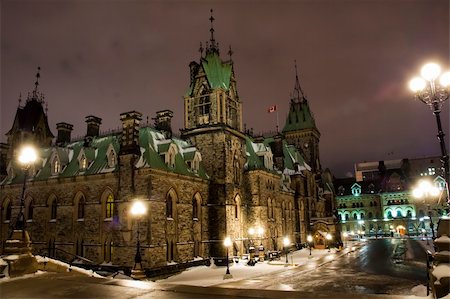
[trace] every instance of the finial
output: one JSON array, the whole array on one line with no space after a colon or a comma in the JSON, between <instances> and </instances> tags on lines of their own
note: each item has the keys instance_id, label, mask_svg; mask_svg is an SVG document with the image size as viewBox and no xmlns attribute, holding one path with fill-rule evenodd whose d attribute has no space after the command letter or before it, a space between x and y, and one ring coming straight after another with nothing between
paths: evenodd
<instances>
[{"instance_id":1,"label":"finial","mask_svg":"<svg viewBox=\"0 0 450 299\"><path fill-rule=\"evenodd\" d=\"M292 98L295 102L299 102L303 101L304 98L305 100L305 96L299 82L298 73L297 64L296 60L294 60L295 70L296 80L293 93Z\"/></svg>"},{"instance_id":2,"label":"finial","mask_svg":"<svg viewBox=\"0 0 450 299\"><path fill-rule=\"evenodd\" d=\"M42 69L38 66L36 75L36 79L34 92L36 92L38 88L40 75L40 69Z\"/></svg>"},{"instance_id":3,"label":"finial","mask_svg":"<svg viewBox=\"0 0 450 299\"><path fill-rule=\"evenodd\" d=\"M18 100L19 106L20 107L21 106L22 98L21 92L20 91Z\"/></svg>"},{"instance_id":4,"label":"finial","mask_svg":"<svg viewBox=\"0 0 450 299\"><path fill-rule=\"evenodd\" d=\"M45 106L45 113L47 116L48 112L48 104L46 101Z\"/></svg>"},{"instance_id":5,"label":"finial","mask_svg":"<svg viewBox=\"0 0 450 299\"><path fill-rule=\"evenodd\" d=\"M214 45L214 34L213 21L215 20L213 16L213 9L210 9L211 15L209 19L211 23L211 27L210 32L211 32L211 36L210 40L212 45Z\"/></svg>"},{"instance_id":6,"label":"finial","mask_svg":"<svg viewBox=\"0 0 450 299\"><path fill-rule=\"evenodd\" d=\"M229 45L229 49L228 54L230 58L231 61L232 59L232 55L234 52L232 50L231 45Z\"/></svg>"},{"instance_id":7,"label":"finial","mask_svg":"<svg viewBox=\"0 0 450 299\"><path fill-rule=\"evenodd\" d=\"M203 49L202 42L200 42L199 52L200 52L202 58L204 47Z\"/></svg>"}]
</instances>

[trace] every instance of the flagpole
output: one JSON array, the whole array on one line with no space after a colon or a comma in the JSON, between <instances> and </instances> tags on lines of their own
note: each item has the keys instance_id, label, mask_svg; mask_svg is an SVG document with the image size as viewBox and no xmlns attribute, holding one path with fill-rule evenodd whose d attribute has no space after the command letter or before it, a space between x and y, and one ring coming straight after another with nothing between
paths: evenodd
<instances>
[{"instance_id":1,"label":"flagpole","mask_svg":"<svg viewBox=\"0 0 450 299\"><path fill-rule=\"evenodd\" d=\"M277 135L279 132L279 123L278 110L276 110L276 127Z\"/></svg>"}]
</instances>

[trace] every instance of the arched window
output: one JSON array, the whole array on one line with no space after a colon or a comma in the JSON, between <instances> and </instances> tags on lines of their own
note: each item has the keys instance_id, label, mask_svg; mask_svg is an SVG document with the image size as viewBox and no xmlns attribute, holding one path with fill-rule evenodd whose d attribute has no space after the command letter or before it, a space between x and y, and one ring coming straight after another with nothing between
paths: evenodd
<instances>
[{"instance_id":1,"label":"arched window","mask_svg":"<svg viewBox=\"0 0 450 299\"><path fill-rule=\"evenodd\" d=\"M193 219L198 219L198 202L195 196L192 200L192 214Z\"/></svg>"},{"instance_id":2,"label":"arched window","mask_svg":"<svg viewBox=\"0 0 450 299\"><path fill-rule=\"evenodd\" d=\"M392 219L393 218L392 213L391 211L388 211L387 216L388 219Z\"/></svg>"},{"instance_id":3,"label":"arched window","mask_svg":"<svg viewBox=\"0 0 450 299\"><path fill-rule=\"evenodd\" d=\"M61 166L58 156L55 154L52 161L52 174L58 174L61 170Z\"/></svg>"},{"instance_id":4,"label":"arched window","mask_svg":"<svg viewBox=\"0 0 450 299\"><path fill-rule=\"evenodd\" d=\"M80 169L82 170L86 170L87 168L87 159L85 155L83 154L80 159Z\"/></svg>"},{"instance_id":5,"label":"arched window","mask_svg":"<svg viewBox=\"0 0 450 299\"><path fill-rule=\"evenodd\" d=\"M354 220L357 220L357 214L355 212L353 215Z\"/></svg>"},{"instance_id":6,"label":"arched window","mask_svg":"<svg viewBox=\"0 0 450 299\"><path fill-rule=\"evenodd\" d=\"M105 214L105 218L113 218L114 214L114 204L115 204L114 200L114 196L111 194L109 194L106 200L106 207Z\"/></svg>"},{"instance_id":7,"label":"arched window","mask_svg":"<svg viewBox=\"0 0 450 299\"><path fill-rule=\"evenodd\" d=\"M234 209L234 213L235 219L238 219L239 218L240 206L240 199L239 195L237 195L235 196L234 205L235 203Z\"/></svg>"},{"instance_id":8,"label":"arched window","mask_svg":"<svg viewBox=\"0 0 450 299\"><path fill-rule=\"evenodd\" d=\"M412 214L411 210L408 210L407 212L407 216L408 218L412 218Z\"/></svg>"},{"instance_id":9,"label":"arched window","mask_svg":"<svg viewBox=\"0 0 450 299\"><path fill-rule=\"evenodd\" d=\"M364 213L361 213L360 215L360 219L364 219Z\"/></svg>"},{"instance_id":10,"label":"arched window","mask_svg":"<svg viewBox=\"0 0 450 299\"><path fill-rule=\"evenodd\" d=\"M166 200L166 217L169 218L173 218L173 199L172 194L168 193Z\"/></svg>"},{"instance_id":11,"label":"arched window","mask_svg":"<svg viewBox=\"0 0 450 299\"><path fill-rule=\"evenodd\" d=\"M79 199L77 209L77 215L78 219L83 219L85 214L85 197L82 195Z\"/></svg>"},{"instance_id":12,"label":"arched window","mask_svg":"<svg viewBox=\"0 0 450 299\"><path fill-rule=\"evenodd\" d=\"M348 221L350 216L349 214L345 214L345 220Z\"/></svg>"},{"instance_id":13,"label":"arched window","mask_svg":"<svg viewBox=\"0 0 450 299\"><path fill-rule=\"evenodd\" d=\"M399 218L402 218L403 216L401 210L397 210L397 216L395 217Z\"/></svg>"},{"instance_id":14,"label":"arched window","mask_svg":"<svg viewBox=\"0 0 450 299\"><path fill-rule=\"evenodd\" d=\"M55 198L54 197L50 204L50 219L52 220L56 220L57 218L57 199Z\"/></svg>"}]
</instances>

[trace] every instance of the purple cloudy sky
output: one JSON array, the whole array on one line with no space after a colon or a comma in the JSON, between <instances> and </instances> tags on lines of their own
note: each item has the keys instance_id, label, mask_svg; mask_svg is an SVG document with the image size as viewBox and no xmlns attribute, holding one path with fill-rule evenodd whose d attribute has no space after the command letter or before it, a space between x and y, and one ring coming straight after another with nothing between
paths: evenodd
<instances>
[{"instance_id":1,"label":"purple cloudy sky","mask_svg":"<svg viewBox=\"0 0 450 299\"><path fill-rule=\"evenodd\" d=\"M1 0L1 141L6 142L4 134L10 129L18 103L18 96L32 90L37 65L42 67L40 88L46 96L50 126L56 135L55 123L63 121L74 125L73 136L83 135L86 131L84 117L91 114L103 118L102 131L120 126L119 113L136 110L151 118L155 112L166 108L174 111L173 127L177 129L183 126L183 95L189 84L189 62L199 59L199 43L209 39L209 9L214 8L216 36L223 57L227 58L228 45L232 46L239 94L244 104L244 122L256 132L275 130L276 114L267 114L267 107L277 103L281 127L284 122L295 77L293 61L297 60L301 84L309 100L321 135L321 163L341 177L352 171L355 162L435 155L440 154L433 114L425 105L414 100L406 85L426 61L434 60L449 68L449 2L445 0L363 0L199 1L52 0ZM445 133L449 136L449 111L447 102L442 114Z\"/></svg>"}]
</instances>

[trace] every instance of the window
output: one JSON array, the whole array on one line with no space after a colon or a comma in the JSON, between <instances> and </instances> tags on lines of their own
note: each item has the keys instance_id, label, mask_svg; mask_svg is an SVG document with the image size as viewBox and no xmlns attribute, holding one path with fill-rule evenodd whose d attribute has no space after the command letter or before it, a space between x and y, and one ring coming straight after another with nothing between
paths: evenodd
<instances>
[{"instance_id":1,"label":"window","mask_svg":"<svg viewBox=\"0 0 450 299\"><path fill-rule=\"evenodd\" d=\"M401 210L397 210L397 216L395 217L399 218L402 218L403 216Z\"/></svg>"},{"instance_id":2,"label":"window","mask_svg":"<svg viewBox=\"0 0 450 299\"><path fill-rule=\"evenodd\" d=\"M57 216L57 201L55 197L51 202L50 207L50 219L52 220L56 220Z\"/></svg>"},{"instance_id":3,"label":"window","mask_svg":"<svg viewBox=\"0 0 450 299\"><path fill-rule=\"evenodd\" d=\"M85 214L85 200L84 196L82 196L79 198L77 210L77 215L78 219L83 219Z\"/></svg>"},{"instance_id":4,"label":"window","mask_svg":"<svg viewBox=\"0 0 450 299\"><path fill-rule=\"evenodd\" d=\"M388 211L387 216L388 219L392 219L393 218L392 213L391 211Z\"/></svg>"},{"instance_id":5,"label":"window","mask_svg":"<svg viewBox=\"0 0 450 299\"><path fill-rule=\"evenodd\" d=\"M357 220L358 218L356 213L354 213L353 216L354 220Z\"/></svg>"},{"instance_id":6,"label":"window","mask_svg":"<svg viewBox=\"0 0 450 299\"><path fill-rule=\"evenodd\" d=\"M235 206L234 204L234 215L235 219L238 219L239 218L240 208L240 199L239 195L236 195L234 202Z\"/></svg>"},{"instance_id":7,"label":"window","mask_svg":"<svg viewBox=\"0 0 450 299\"><path fill-rule=\"evenodd\" d=\"M192 214L193 219L198 219L198 202L196 198L194 197L192 201Z\"/></svg>"},{"instance_id":8,"label":"window","mask_svg":"<svg viewBox=\"0 0 450 299\"><path fill-rule=\"evenodd\" d=\"M61 166L59 160L57 156L54 156L53 161L53 166L52 168L53 174L58 174L60 172L61 168Z\"/></svg>"},{"instance_id":9,"label":"window","mask_svg":"<svg viewBox=\"0 0 450 299\"><path fill-rule=\"evenodd\" d=\"M360 215L360 219L364 219L365 215L364 217L364 213L361 213Z\"/></svg>"},{"instance_id":10,"label":"window","mask_svg":"<svg viewBox=\"0 0 450 299\"><path fill-rule=\"evenodd\" d=\"M345 220L348 221L349 219L349 214L345 214Z\"/></svg>"},{"instance_id":11,"label":"window","mask_svg":"<svg viewBox=\"0 0 450 299\"><path fill-rule=\"evenodd\" d=\"M169 218L173 218L173 199L171 194L169 193L166 199L166 217Z\"/></svg>"},{"instance_id":12,"label":"window","mask_svg":"<svg viewBox=\"0 0 450 299\"><path fill-rule=\"evenodd\" d=\"M106 201L106 209L105 218L113 218L114 214L114 196L111 194L109 194Z\"/></svg>"},{"instance_id":13,"label":"window","mask_svg":"<svg viewBox=\"0 0 450 299\"><path fill-rule=\"evenodd\" d=\"M408 218L412 218L412 214L411 210L408 210L407 212L407 216Z\"/></svg>"},{"instance_id":14,"label":"window","mask_svg":"<svg viewBox=\"0 0 450 299\"><path fill-rule=\"evenodd\" d=\"M356 184L353 184L352 188L351 186L353 196L359 196L361 193L361 186L359 184L355 183Z\"/></svg>"},{"instance_id":15,"label":"window","mask_svg":"<svg viewBox=\"0 0 450 299\"><path fill-rule=\"evenodd\" d=\"M108 167L110 167L111 168L116 166L117 160L115 152L112 146L113 145L110 145L108 151L107 159L108 161Z\"/></svg>"},{"instance_id":16,"label":"window","mask_svg":"<svg viewBox=\"0 0 450 299\"><path fill-rule=\"evenodd\" d=\"M85 155L82 155L81 159L80 157L80 169L82 170L86 170L87 168L87 160Z\"/></svg>"}]
</instances>

